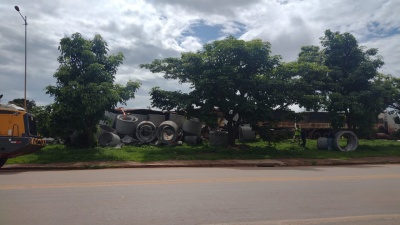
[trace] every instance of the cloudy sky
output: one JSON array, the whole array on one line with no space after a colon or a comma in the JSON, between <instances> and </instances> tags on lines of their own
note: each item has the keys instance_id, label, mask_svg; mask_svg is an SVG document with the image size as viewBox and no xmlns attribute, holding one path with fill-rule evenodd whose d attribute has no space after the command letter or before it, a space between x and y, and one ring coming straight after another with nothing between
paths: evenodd
<instances>
[{"instance_id":1,"label":"cloudy sky","mask_svg":"<svg viewBox=\"0 0 400 225\"><path fill-rule=\"evenodd\" d=\"M57 57L61 54L58 49L60 39L77 32L81 33L88 40L99 34L107 41L111 55L121 51L125 55L124 63L119 69L116 78L117 83L125 84L129 80L139 80L142 85L134 100L128 102L127 108L141 108L150 106L148 93L152 87L159 86L163 89L188 91L188 86L179 84L175 81L163 79L161 74L155 74L139 68L138 64L149 63L154 59L169 57L179 57L181 52L199 50L205 43L231 35L244 40L261 39L272 44L272 54L281 55L286 62L295 60L302 45L320 45L319 38L323 36L326 29L352 33L363 47L379 49L379 54L384 57L385 64L381 72L400 77L400 0L258 0L50 0L9 0L0 2L0 13L2 21L0 25L0 94L5 95L0 103L6 103L12 99L24 97L24 40L25 34L24 21L14 8L15 5L19 6L21 14L27 17L27 99L36 101L37 105L46 105L53 102L52 98L45 94L44 87L57 82L53 76L58 67Z\"/></svg>"}]
</instances>

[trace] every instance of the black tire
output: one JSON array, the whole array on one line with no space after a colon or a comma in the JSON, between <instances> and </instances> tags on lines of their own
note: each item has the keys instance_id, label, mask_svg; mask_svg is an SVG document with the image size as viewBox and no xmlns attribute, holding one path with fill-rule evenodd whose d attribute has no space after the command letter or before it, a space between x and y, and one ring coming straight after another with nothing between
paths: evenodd
<instances>
[{"instance_id":1,"label":"black tire","mask_svg":"<svg viewBox=\"0 0 400 225\"><path fill-rule=\"evenodd\" d=\"M315 131L314 133L313 131L312 139L317 139L323 136L321 134L319 131Z\"/></svg>"},{"instance_id":2,"label":"black tire","mask_svg":"<svg viewBox=\"0 0 400 225\"><path fill-rule=\"evenodd\" d=\"M0 168L6 163L8 158L0 158Z\"/></svg>"}]
</instances>

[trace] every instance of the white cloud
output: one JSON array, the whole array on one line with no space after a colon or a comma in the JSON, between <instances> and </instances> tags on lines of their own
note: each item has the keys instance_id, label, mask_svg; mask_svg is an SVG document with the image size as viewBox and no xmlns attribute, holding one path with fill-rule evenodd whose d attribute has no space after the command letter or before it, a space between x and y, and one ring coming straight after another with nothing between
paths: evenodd
<instances>
[{"instance_id":1,"label":"white cloud","mask_svg":"<svg viewBox=\"0 0 400 225\"><path fill-rule=\"evenodd\" d=\"M370 40L364 43L361 44L368 47L369 48L378 48L378 55L384 56L383 57L383 61L384 59L385 64L380 70L382 73L394 75L398 77L400 77L400 69L399 65L400 61L399 62L400 56L400 35L396 35L398 36L394 36L383 38L378 38Z\"/></svg>"},{"instance_id":2,"label":"white cloud","mask_svg":"<svg viewBox=\"0 0 400 225\"><path fill-rule=\"evenodd\" d=\"M199 38L191 36L187 36L189 37L185 37L180 45L181 45L183 49L185 49L187 51L193 51L193 52L197 50L202 48L202 43L201 43Z\"/></svg>"},{"instance_id":3,"label":"white cloud","mask_svg":"<svg viewBox=\"0 0 400 225\"><path fill-rule=\"evenodd\" d=\"M136 0L132 1L124 0L89 0L85 1L71 0L67 1L57 0L52 1L39 0L35 1L22 1L19 6L22 14L28 18L28 88L27 99L33 99L39 104L47 104L52 102L52 98L45 94L44 87L55 82L53 76L58 66L57 58L59 54L57 48L61 38L79 32L86 38L92 38L96 34L101 34L108 44L111 54L122 52L125 56L124 63L119 69L115 81L124 85L129 79L143 82L136 99L128 102L128 107L139 108L150 106L148 92L151 87L159 86L163 89L189 91L188 85L181 85L174 81L165 81L161 74L154 74L144 69L139 68L139 64L166 57L179 57L182 52L199 50L202 46L202 34L187 33L190 27L201 22L206 25L219 27L221 29L217 35L207 35L211 37L220 37L221 33L238 35L245 40L259 38L272 44L273 54L281 54L285 61L295 60L302 45L319 45L319 37L323 36L326 29L343 32L351 32L366 48L378 48L385 62L382 72L400 76L399 62L400 56L400 17L396 15L400 10L399 0L375 0L357 1L333 0L328 2L317 0L222 0L218 1L210 0L201 1L195 0L174 1L170 0ZM0 3L0 12L3 21L0 26L0 94L4 94L3 102L18 98L23 98L24 68L24 29L23 22L11 3L5 1Z\"/></svg>"}]
</instances>

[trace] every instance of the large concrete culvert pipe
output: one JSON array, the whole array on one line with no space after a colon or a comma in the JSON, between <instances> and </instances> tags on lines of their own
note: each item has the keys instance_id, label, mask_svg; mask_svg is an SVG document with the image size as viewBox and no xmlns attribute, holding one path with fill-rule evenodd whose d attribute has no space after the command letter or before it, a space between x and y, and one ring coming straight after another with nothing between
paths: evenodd
<instances>
[{"instance_id":1,"label":"large concrete culvert pipe","mask_svg":"<svg viewBox=\"0 0 400 225\"><path fill-rule=\"evenodd\" d=\"M247 126L240 126L239 129L239 140L242 141L252 141L256 139L256 134L249 125L245 125Z\"/></svg>"},{"instance_id":2,"label":"large concrete culvert pipe","mask_svg":"<svg viewBox=\"0 0 400 225\"><path fill-rule=\"evenodd\" d=\"M202 124L197 118L193 118L189 120L186 120L183 125L183 131L193 136L200 136L201 134Z\"/></svg>"},{"instance_id":3,"label":"large concrete culvert pipe","mask_svg":"<svg viewBox=\"0 0 400 225\"><path fill-rule=\"evenodd\" d=\"M103 124L99 125L100 129L101 134L102 133L104 132L108 132L112 133L117 134L117 131L113 128L109 126L105 125L101 125Z\"/></svg>"},{"instance_id":4,"label":"large concrete culvert pipe","mask_svg":"<svg viewBox=\"0 0 400 225\"><path fill-rule=\"evenodd\" d=\"M165 115L155 114L148 114L148 121L150 121L157 127L159 127L161 123L165 121Z\"/></svg>"},{"instance_id":5,"label":"large concrete culvert pipe","mask_svg":"<svg viewBox=\"0 0 400 225\"><path fill-rule=\"evenodd\" d=\"M209 135L209 145L212 146L226 146L229 144L228 133L227 131L211 131Z\"/></svg>"},{"instance_id":6,"label":"large concrete culvert pipe","mask_svg":"<svg viewBox=\"0 0 400 225\"><path fill-rule=\"evenodd\" d=\"M139 123L136 128L136 136L139 141L147 143L152 142L156 137L156 126L150 121L143 121Z\"/></svg>"},{"instance_id":7,"label":"large concrete culvert pipe","mask_svg":"<svg viewBox=\"0 0 400 225\"><path fill-rule=\"evenodd\" d=\"M116 129L118 133L127 135L131 135L134 133L137 121L138 121L138 118L132 115L123 115L121 114L117 116L116 125Z\"/></svg>"},{"instance_id":8,"label":"large concrete culvert pipe","mask_svg":"<svg viewBox=\"0 0 400 225\"><path fill-rule=\"evenodd\" d=\"M161 123L157 130L157 135L158 139L161 143L168 144L173 144L177 139L179 134L179 130L178 126L175 122L171 121L165 121Z\"/></svg>"},{"instance_id":9,"label":"large concrete culvert pipe","mask_svg":"<svg viewBox=\"0 0 400 225\"><path fill-rule=\"evenodd\" d=\"M102 133L101 133L98 139L100 145L104 147L114 147L118 145L121 141L119 136L113 133L109 132L104 132Z\"/></svg>"},{"instance_id":10,"label":"large concrete culvert pipe","mask_svg":"<svg viewBox=\"0 0 400 225\"><path fill-rule=\"evenodd\" d=\"M328 144L328 138L324 137L321 137L317 139L317 149L320 150L327 150L329 149Z\"/></svg>"},{"instance_id":11,"label":"large concrete culvert pipe","mask_svg":"<svg viewBox=\"0 0 400 225\"><path fill-rule=\"evenodd\" d=\"M148 119L148 115L140 114L131 114L134 116L138 118L137 123L136 125L143 121L147 121Z\"/></svg>"},{"instance_id":12,"label":"large concrete culvert pipe","mask_svg":"<svg viewBox=\"0 0 400 225\"><path fill-rule=\"evenodd\" d=\"M356 134L354 132L350 131L339 131L341 132L336 133L333 142L333 147L335 150L344 151L353 151L357 149L358 145L358 138ZM346 146L341 146L341 142L340 144L342 138L343 138L347 139L347 143Z\"/></svg>"},{"instance_id":13,"label":"large concrete culvert pipe","mask_svg":"<svg viewBox=\"0 0 400 225\"><path fill-rule=\"evenodd\" d=\"M170 115L169 113L169 120L170 120L176 123L177 124L179 129L183 129L183 125L187 119L182 115L175 114L171 113Z\"/></svg>"}]
</instances>

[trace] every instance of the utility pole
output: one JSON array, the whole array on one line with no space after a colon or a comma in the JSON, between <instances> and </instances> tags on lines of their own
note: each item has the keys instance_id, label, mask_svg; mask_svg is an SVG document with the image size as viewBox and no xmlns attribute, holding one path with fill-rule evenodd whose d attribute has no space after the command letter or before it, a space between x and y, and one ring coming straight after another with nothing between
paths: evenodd
<instances>
[{"instance_id":1,"label":"utility pole","mask_svg":"<svg viewBox=\"0 0 400 225\"><path fill-rule=\"evenodd\" d=\"M21 14L18 6L13 7L16 9L21 16L25 23L22 25L25 25L25 70L24 93L24 107L25 111L27 110L26 101L26 96L27 78L27 24L27 16L23 17L22 14Z\"/></svg>"}]
</instances>

